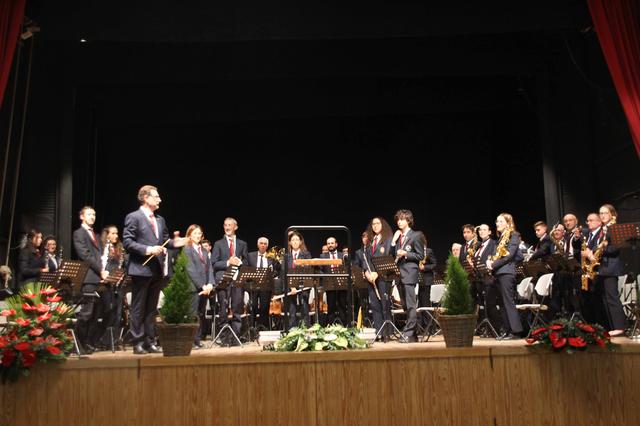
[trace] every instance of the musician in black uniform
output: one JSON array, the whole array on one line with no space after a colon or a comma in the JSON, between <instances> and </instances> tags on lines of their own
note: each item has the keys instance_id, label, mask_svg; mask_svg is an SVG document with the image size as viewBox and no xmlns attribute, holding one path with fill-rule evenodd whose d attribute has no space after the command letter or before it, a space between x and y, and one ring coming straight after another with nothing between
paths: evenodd
<instances>
[{"instance_id":1,"label":"musician in black uniform","mask_svg":"<svg viewBox=\"0 0 640 426\"><path fill-rule=\"evenodd\" d=\"M305 290L299 291L295 288L288 289L288 283L284 283L287 296L285 300L289 316L287 323L287 329L299 325L296 316L297 312L301 313L300 323L304 323L308 327L310 326L309 305L309 298L310 290ZM301 259L312 259L311 254L307 251L301 234L297 231L291 231L288 237L288 251L285 259L289 273L295 273L296 266L294 260Z\"/></svg>"},{"instance_id":2,"label":"musician in black uniform","mask_svg":"<svg viewBox=\"0 0 640 426\"><path fill-rule=\"evenodd\" d=\"M78 258L87 263L89 267L82 286L82 293L86 295L81 306L81 310L76 315L77 319L76 330L78 340L86 353L92 353L100 336L98 325L98 319L102 316L103 310L102 297L93 296L89 295L97 292L101 281L105 280L109 274L104 268L101 258L102 254L102 243L95 233L93 228L96 218L95 210L90 206L84 206L79 213L81 226L73 232L73 244Z\"/></svg>"},{"instance_id":3,"label":"musician in black uniform","mask_svg":"<svg viewBox=\"0 0 640 426\"><path fill-rule=\"evenodd\" d=\"M330 324L339 321L343 326L347 326L347 290L326 290L328 313L328 323ZM338 250L338 244L335 237L329 237L325 240L329 252L320 254L320 258L331 259L343 259L343 253ZM336 270L337 266L332 266L323 267L323 273L330 273Z\"/></svg>"},{"instance_id":4,"label":"musician in black uniform","mask_svg":"<svg viewBox=\"0 0 640 426\"><path fill-rule=\"evenodd\" d=\"M538 240L532 247L533 252L530 257L528 261L539 259L544 259L551 254L553 244L548 234L548 227L546 223L542 221L539 221L534 224L534 228L535 234Z\"/></svg>"},{"instance_id":5,"label":"musician in black uniform","mask_svg":"<svg viewBox=\"0 0 640 426\"><path fill-rule=\"evenodd\" d=\"M120 329L122 325L122 318L124 306L125 291L124 280L124 275L120 282L110 283L102 289L101 295L103 307L102 324L101 328L103 332L99 345L107 348L111 345L112 333L115 340L120 334ZM126 257L123 245L119 238L119 233L118 228L114 225L107 225L102 230L100 239L103 247L101 260L104 270L110 273L118 269L123 270L126 263Z\"/></svg>"},{"instance_id":6,"label":"musician in black uniform","mask_svg":"<svg viewBox=\"0 0 640 426\"><path fill-rule=\"evenodd\" d=\"M515 224L511 215L507 213L501 213L496 220L496 230L500 234L500 238L496 246L496 253L486 261L487 269L491 271L493 275L496 279L496 283L502 297L503 307L502 313L504 326L507 331L505 335L500 338L504 340L516 339L523 330L519 315L515 305L516 273L515 266L521 255L519 250L520 234L516 231Z\"/></svg>"},{"instance_id":7,"label":"musician in black uniform","mask_svg":"<svg viewBox=\"0 0 640 426\"><path fill-rule=\"evenodd\" d=\"M270 273L274 276L274 289L280 292L280 282L277 276L280 269L280 264L275 261L273 257L268 257L267 252L269 245L269 240L265 237L260 237L257 242L258 251L248 252L248 266L260 268L268 268ZM254 316L253 321L267 331L269 328L269 310L272 294L272 290L263 290L261 291L254 291L251 297L252 311Z\"/></svg>"},{"instance_id":8,"label":"musician in black uniform","mask_svg":"<svg viewBox=\"0 0 640 426\"><path fill-rule=\"evenodd\" d=\"M37 230L33 229L26 234L26 243L25 247L21 249L19 254L18 277L18 282L21 287L30 282L35 282L40 278L40 273L46 271L46 262L41 250L42 240L42 233Z\"/></svg>"},{"instance_id":9,"label":"musician in black uniform","mask_svg":"<svg viewBox=\"0 0 640 426\"><path fill-rule=\"evenodd\" d=\"M478 272L473 276L471 284L475 288L476 304L481 305L486 304L487 312L483 312L488 318L494 328L498 331L501 323L497 308L500 297L496 286L494 277L489 273L482 273ZM496 242L491 237L492 231L488 224L482 224L478 226L478 246L474 253L473 261L476 266L481 265L485 265L490 255L495 254Z\"/></svg>"},{"instance_id":10,"label":"musician in black uniform","mask_svg":"<svg viewBox=\"0 0 640 426\"><path fill-rule=\"evenodd\" d=\"M61 261L61 257L57 251L58 247L55 237L50 235L45 238L43 242L45 262L46 272L56 272L60 266Z\"/></svg>"},{"instance_id":11,"label":"musician in black uniform","mask_svg":"<svg viewBox=\"0 0 640 426\"><path fill-rule=\"evenodd\" d=\"M418 282L419 267L419 263L424 257L424 248L420 239L420 233L411 229L413 222L413 216L411 211L403 209L397 211L394 218L399 229L394 234L391 244L391 251L396 260L401 276L399 288L407 318L403 332L405 337L409 342L413 342L417 341L416 331L417 321L417 312L416 314L417 301L415 287Z\"/></svg>"}]
</instances>

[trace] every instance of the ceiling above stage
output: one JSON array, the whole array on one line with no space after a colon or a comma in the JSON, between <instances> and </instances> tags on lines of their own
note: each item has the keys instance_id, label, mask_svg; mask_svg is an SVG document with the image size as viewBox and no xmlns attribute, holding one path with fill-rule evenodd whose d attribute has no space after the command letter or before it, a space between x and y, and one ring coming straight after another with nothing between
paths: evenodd
<instances>
[{"instance_id":1,"label":"ceiling above stage","mask_svg":"<svg viewBox=\"0 0 640 426\"><path fill-rule=\"evenodd\" d=\"M92 41L142 42L223 42L256 40L385 38L446 36L476 34L504 34L522 32L552 31L569 29L578 30L589 26L591 22L585 0L530 2L419 1L353 2L347 1L312 4L312 2L294 1L274 3L269 1L236 1L214 2L210 0L168 1L143 1L114 2L98 0L60 1L33 0L28 3L27 14L41 25L43 39L76 41L82 38Z\"/></svg>"}]
</instances>

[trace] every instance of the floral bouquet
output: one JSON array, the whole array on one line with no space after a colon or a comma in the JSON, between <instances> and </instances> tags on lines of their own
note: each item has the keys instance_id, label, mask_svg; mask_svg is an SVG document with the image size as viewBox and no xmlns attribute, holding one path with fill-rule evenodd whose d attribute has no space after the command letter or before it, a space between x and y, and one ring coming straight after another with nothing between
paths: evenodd
<instances>
[{"instance_id":1,"label":"floral bouquet","mask_svg":"<svg viewBox=\"0 0 640 426\"><path fill-rule=\"evenodd\" d=\"M357 329L353 328L346 328L340 325L331 325L323 328L318 324L314 324L311 328L297 327L291 329L288 334L272 344L264 347L264 350L281 351L293 351L297 352L306 351L330 351L352 349L363 349L368 347L367 342L357 336Z\"/></svg>"},{"instance_id":2,"label":"floral bouquet","mask_svg":"<svg viewBox=\"0 0 640 426\"><path fill-rule=\"evenodd\" d=\"M538 328L531 333L530 337L526 339L528 344L534 344L538 346L545 346L556 352L560 352L565 351L569 353L586 350L589 345L593 345L610 350L614 350L616 346L612 343L608 332L601 326L596 324L592 325L576 319L569 320L563 319L559 319L545 327Z\"/></svg>"},{"instance_id":3,"label":"floral bouquet","mask_svg":"<svg viewBox=\"0 0 640 426\"><path fill-rule=\"evenodd\" d=\"M67 328L68 319L73 315L73 309L61 301L61 297L57 294L57 290L39 283L29 283L22 288L20 294L7 299L8 309L2 310L0 314L8 319L8 332L0 336L0 376L3 383L8 380L16 381L21 373L25 376L29 374L29 368L34 365L37 361L46 362L50 360L57 361L64 361L73 347L73 340Z\"/></svg>"}]
</instances>

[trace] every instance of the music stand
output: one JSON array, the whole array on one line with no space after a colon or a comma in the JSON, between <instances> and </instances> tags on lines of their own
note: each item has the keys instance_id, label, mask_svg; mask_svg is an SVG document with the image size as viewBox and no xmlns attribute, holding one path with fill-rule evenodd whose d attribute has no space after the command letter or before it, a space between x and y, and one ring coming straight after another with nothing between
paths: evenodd
<instances>
[{"instance_id":1,"label":"music stand","mask_svg":"<svg viewBox=\"0 0 640 426\"><path fill-rule=\"evenodd\" d=\"M533 261L523 263L523 269L526 276L529 276L536 280L542 275L548 273L547 264L544 262L535 260Z\"/></svg>"},{"instance_id":2,"label":"music stand","mask_svg":"<svg viewBox=\"0 0 640 426\"><path fill-rule=\"evenodd\" d=\"M88 263L81 261L63 260L57 272L59 274L59 278L54 287L59 290L65 290L70 289L73 297L82 297L81 288L89 267Z\"/></svg>"},{"instance_id":3,"label":"music stand","mask_svg":"<svg viewBox=\"0 0 640 426\"><path fill-rule=\"evenodd\" d=\"M255 326L255 314L253 310L253 295L255 291L273 291L273 280L270 273L272 271L268 268L262 268L247 266L242 266L239 271L239 273L236 281L236 285L242 288L249 293L249 311L250 319L248 331L248 337L249 341L256 340L258 336L257 329Z\"/></svg>"},{"instance_id":4,"label":"music stand","mask_svg":"<svg viewBox=\"0 0 640 426\"><path fill-rule=\"evenodd\" d=\"M384 281L400 280L400 272L394 258L391 256L378 256L371 259L376 271L380 277L382 277Z\"/></svg>"},{"instance_id":5,"label":"music stand","mask_svg":"<svg viewBox=\"0 0 640 426\"><path fill-rule=\"evenodd\" d=\"M400 272L394 258L391 256L378 256L371 259L377 273L385 281L400 280ZM409 340L404 335L395 325L391 320L386 319L382 324L379 330L377 330L376 335L370 343L372 345L381 334L387 324L391 326L394 332L394 335L399 336L406 344Z\"/></svg>"},{"instance_id":6,"label":"music stand","mask_svg":"<svg viewBox=\"0 0 640 426\"><path fill-rule=\"evenodd\" d=\"M640 239L640 223L618 223L610 226L608 230L609 236L610 234L612 244L619 248L627 248L635 246Z\"/></svg>"},{"instance_id":7,"label":"music stand","mask_svg":"<svg viewBox=\"0 0 640 426\"><path fill-rule=\"evenodd\" d=\"M215 290L227 290L233 283L238 273L238 266L230 265L224 272L221 280L215 288ZM218 332L216 336L213 339L209 348L211 348L226 329L230 331L232 336L242 348L243 345L239 338L234 331L229 322L227 322ZM228 304L231 304L231 299L230 294L227 295ZM219 315L228 315L228 312L219 312ZM215 317L213 320L215 321Z\"/></svg>"}]
</instances>

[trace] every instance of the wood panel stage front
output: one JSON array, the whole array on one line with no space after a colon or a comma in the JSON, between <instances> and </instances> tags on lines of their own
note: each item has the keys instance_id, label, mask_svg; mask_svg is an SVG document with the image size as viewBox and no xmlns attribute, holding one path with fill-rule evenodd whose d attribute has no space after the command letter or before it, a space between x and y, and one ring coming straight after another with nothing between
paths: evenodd
<instances>
[{"instance_id":1,"label":"wood panel stage front","mask_svg":"<svg viewBox=\"0 0 640 426\"><path fill-rule=\"evenodd\" d=\"M326 353L264 353L258 345L193 351L190 357L167 358L160 355L135 356L130 352L100 353L81 359L70 359L62 366L37 366L29 377L0 387L1 425L268 425L464 425L573 425L584 424L625 425L640 424L638 405L640 386L640 343L623 338L614 340L621 345L616 352L608 352L597 349L571 355L551 353L526 347L524 341L506 342L476 338L473 349L446 349L442 341L408 344L392 343L375 345L369 350Z\"/></svg>"}]
</instances>

